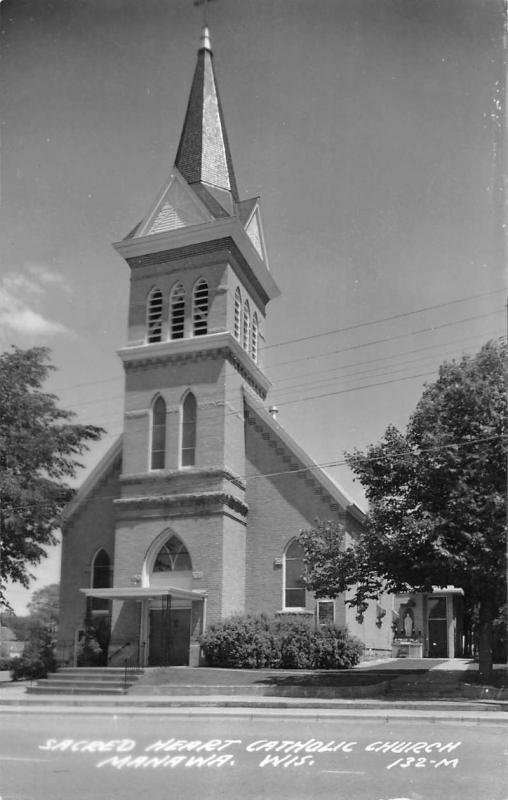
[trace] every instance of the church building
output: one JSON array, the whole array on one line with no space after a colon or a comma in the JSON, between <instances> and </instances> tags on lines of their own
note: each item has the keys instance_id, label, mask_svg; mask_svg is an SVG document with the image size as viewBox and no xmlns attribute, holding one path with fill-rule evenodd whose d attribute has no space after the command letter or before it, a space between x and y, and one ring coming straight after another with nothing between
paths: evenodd
<instances>
[{"instance_id":1,"label":"church building","mask_svg":"<svg viewBox=\"0 0 508 800\"><path fill-rule=\"evenodd\" d=\"M131 276L127 343L119 352L125 372L124 432L83 484L64 514L63 532L59 655L71 663L87 619L109 629L108 663L115 666L128 657L143 666L200 664L199 635L211 624L235 614L302 614L314 619L317 625L335 622L363 640L367 648L390 655L395 599L388 596L361 612L346 606L344 598L318 600L302 586L302 551L296 539L300 530L312 527L316 520L340 520L351 538L362 530L363 514L346 493L317 466L279 424L268 400L270 385L262 367L266 317L280 292L269 269L258 198L240 199L216 79L208 29L204 27L183 127L171 175L139 225L114 248L129 266Z\"/></svg>"}]
</instances>

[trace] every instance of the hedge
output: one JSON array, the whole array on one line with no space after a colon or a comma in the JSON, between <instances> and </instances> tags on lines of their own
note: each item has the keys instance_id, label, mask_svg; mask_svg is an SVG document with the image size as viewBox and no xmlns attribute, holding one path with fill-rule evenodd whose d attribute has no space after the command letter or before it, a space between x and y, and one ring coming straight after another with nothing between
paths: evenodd
<instances>
[{"instance_id":1,"label":"hedge","mask_svg":"<svg viewBox=\"0 0 508 800\"><path fill-rule=\"evenodd\" d=\"M313 621L296 617L273 617L262 616L235 616L211 626L200 639L201 645L208 665L216 667L259 669L347 669L358 663L364 645L344 629L333 626L316 628Z\"/></svg>"}]
</instances>

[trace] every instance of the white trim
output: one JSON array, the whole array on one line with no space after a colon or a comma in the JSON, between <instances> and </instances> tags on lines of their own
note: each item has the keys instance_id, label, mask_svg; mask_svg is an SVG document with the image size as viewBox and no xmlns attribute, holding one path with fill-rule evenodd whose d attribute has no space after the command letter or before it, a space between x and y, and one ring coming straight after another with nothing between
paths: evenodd
<instances>
[{"instance_id":1,"label":"white trim","mask_svg":"<svg viewBox=\"0 0 508 800\"><path fill-rule=\"evenodd\" d=\"M178 341L186 337L186 327L187 321L186 317L187 293L184 285L180 277L172 286L168 295L168 340L173 341ZM180 287L183 293L179 298L183 298L183 319L182 336L173 338L173 297L175 290Z\"/></svg>"},{"instance_id":2,"label":"white trim","mask_svg":"<svg viewBox=\"0 0 508 800\"><path fill-rule=\"evenodd\" d=\"M159 293L161 299L160 314L160 337L159 341L163 341L164 313L164 294L158 285L154 284L146 296L145 305L145 343L150 344L159 343L157 342L149 341L150 329L150 317L152 300L152 296L155 292Z\"/></svg>"},{"instance_id":3,"label":"white trim","mask_svg":"<svg viewBox=\"0 0 508 800\"><path fill-rule=\"evenodd\" d=\"M208 335L209 323L210 301L210 292L209 283L204 276L200 275L195 281L192 287L191 300L191 336L198 338ZM199 306L196 306L196 297L197 289L203 287L199 284L206 286L206 334L197 334L195 328L195 313L196 307L200 310Z\"/></svg>"},{"instance_id":4,"label":"white trim","mask_svg":"<svg viewBox=\"0 0 508 800\"><path fill-rule=\"evenodd\" d=\"M250 354L251 323L251 316L249 299L247 297L243 303L242 324L242 339L241 344L246 353Z\"/></svg>"},{"instance_id":5,"label":"white trim","mask_svg":"<svg viewBox=\"0 0 508 800\"><path fill-rule=\"evenodd\" d=\"M242 333L242 324L243 304L241 291L239 286L237 286L234 295L233 322L233 336L237 342L241 343ZM238 326L238 336L235 335L235 331Z\"/></svg>"},{"instance_id":6,"label":"white trim","mask_svg":"<svg viewBox=\"0 0 508 800\"><path fill-rule=\"evenodd\" d=\"M149 236L148 232L157 214L160 210L162 204L173 183L177 183L184 191L196 208L196 211L206 219L213 220L213 216L205 205L190 187L176 167L173 170L147 215L137 227L133 239Z\"/></svg>"},{"instance_id":7,"label":"white trim","mask_svg":"<svg viewBox=\"0 0 508 800\"><path fill-rule=\"evenodd\" d=\"M285 613L302 613L308 611L306 604L302 606L286 606L286 567L287 551L294 543L298 543L298 538L294 535L286 544L283 551L282 578L282 611ZM307 590L304 588L305 596L305 600L307 603Z\"/></svg>"},{"instance_id":8,"label":"white trim","mask_svg":"<svg viewBox=\"0 0 508 800\"><path fill-rule=\"evenodd\" d=\"M245 223L244 227L246 232L254 216L256 216L257 223L260 239L262 254L262 259L266 265L267 269L270 269L264 233L262 219L261 210L259 200L257 200L248 218Z\"/></svg>"}]
</instances>

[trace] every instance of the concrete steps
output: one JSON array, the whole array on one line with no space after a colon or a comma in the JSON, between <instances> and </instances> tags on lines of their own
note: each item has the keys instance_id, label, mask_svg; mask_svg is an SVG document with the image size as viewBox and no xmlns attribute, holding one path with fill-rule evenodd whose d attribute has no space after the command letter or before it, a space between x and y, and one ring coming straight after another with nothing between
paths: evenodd
<instances>
[{"instance_id":1,"label":"concrete steps","mask_svg":"<svg viewBox=\"0 0 508 800\"><path fill-rule=\"evenodd\" d=\"M132 669L100 667L93 668L85 667L65 667L54 673L50 673L47 678L41 679L34 685L27 687L27 694L41 694L124 695L143 673L143 669Z\"/></svg>"}]
</instances>

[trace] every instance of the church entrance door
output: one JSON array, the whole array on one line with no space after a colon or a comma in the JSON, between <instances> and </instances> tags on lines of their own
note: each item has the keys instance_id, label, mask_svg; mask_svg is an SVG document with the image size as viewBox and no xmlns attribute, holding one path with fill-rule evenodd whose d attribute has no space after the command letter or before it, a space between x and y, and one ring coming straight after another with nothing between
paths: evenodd
<instances>
[{"instance_id":1,"label":"church entrance door","mask_svg":"<svg viewBox=\"0 0 508 800\"><path fill-rule=\"evenodd\" d=\"M151 609L150 614L149 660L149 666L169 666L188 665L189 661L190 630L191 622L191 609Z\"/></svg>"},{"instance_id":2,"label":"church entrance door","mask_svg":"<svg viewBox=\"0 0 508 800\"><path fill-rule=\"evenodd\" d=\"M170 616L170 659L169 664L173 666L188 665L189 661L190 634L191 626L191 609L172 609Z\"/></svg>"}]
</instances>

